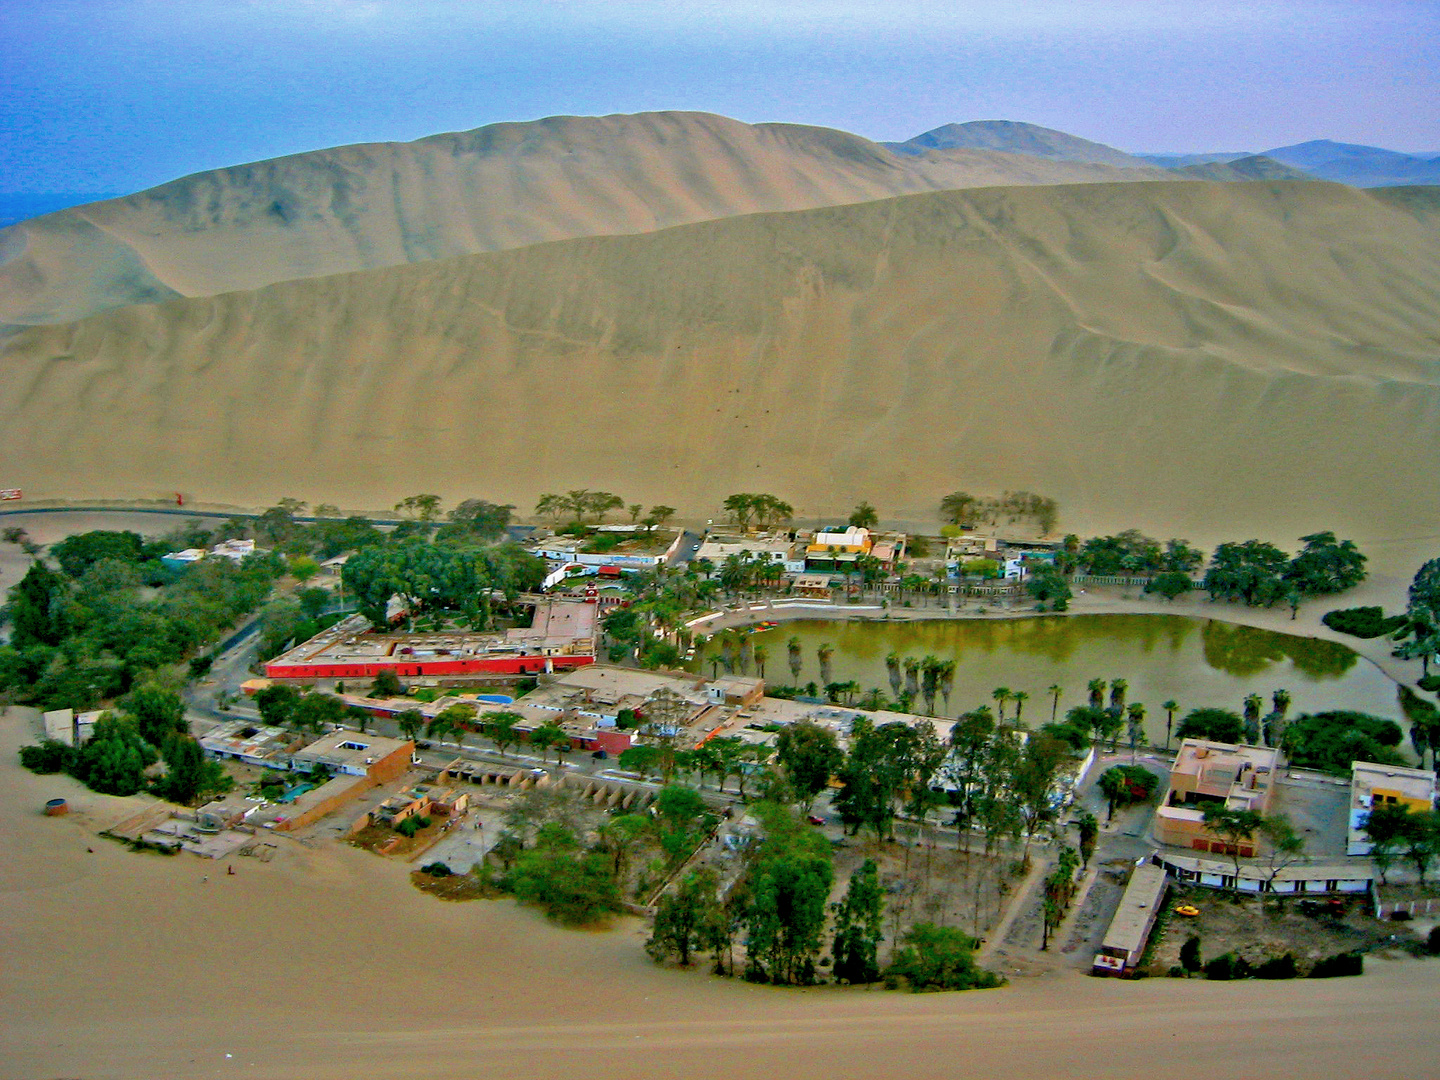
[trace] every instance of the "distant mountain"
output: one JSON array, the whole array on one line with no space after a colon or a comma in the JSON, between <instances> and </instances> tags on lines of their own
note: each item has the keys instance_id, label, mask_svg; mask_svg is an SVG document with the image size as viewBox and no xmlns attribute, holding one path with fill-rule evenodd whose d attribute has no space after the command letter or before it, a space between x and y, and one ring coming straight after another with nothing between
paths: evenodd
<instances>
[{"instance_id":1,"label":"distant mountain","mask_svg":"<svg viewBox=\"0 0 1440 1080\"><path fill-rule=\"evenodd\" d=\"M1189 154L1143 154L1135 156L1148 163L1168 169L1176 169L1196 165L1215 163L1227 163L1256 155L1246 152L1201 153Z\"/></svg>"},{"instance_id":2,"label":"distant mountain","mask_svg":"<svg viewBox=\"0 0 1440 1080\"><path fill-rule=\"evenodd\" d=\"M1186 165L1172 170L1176 173L1190 178L1216 182L1238 182L1268 180L1313 180L1318 179L1306 172L1263 155L1252 155L1225 161L1213 161Z\"/></svg>"},{"instance_id":3,"label":"distant mountain","mask_svg":"<svg viewBox=\"0 0 1440 1080\"><path fill-rule=\"evenodd\" d=\"M120 197L120 193L0 193L0 229L18 222L78 205Z\"/></svg>"},{"instance_id":4,"label":"distant mountain","mask_svg":"<svg viewBox=\"0 0 1440 1080\"><path fill-rule=\"evenodd\" d=\"M1264 151L1262 155L1303 170L1315 177L1361 187L1440 184L1440 160L1430 157L1411 155L1369 146L1339 143L1328 140L1317 140Z\"/></svg>"},{"instance_id":5,"label":"distant mountain","mask_svg":"<svg viewBox=\"0 0 1440 1080\"><path fill-rule=\"evenodd\" d=\"M994 120L947 124L902 143L882 144L899 153L920 154L928 150L962 148L998 151L1032 156L1052 160L1107 165L1125 168L1144 168L1152 163L1114 148L1059 131L1021 122Z\"/></svg>"}]
</instances>

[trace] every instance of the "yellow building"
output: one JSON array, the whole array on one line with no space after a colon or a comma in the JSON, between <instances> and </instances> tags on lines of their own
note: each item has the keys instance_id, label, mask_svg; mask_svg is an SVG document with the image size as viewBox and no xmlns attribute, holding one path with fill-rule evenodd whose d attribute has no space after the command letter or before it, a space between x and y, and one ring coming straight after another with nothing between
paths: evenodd
<instances>
[{"instance_id":1,"label":"yellow building","mask_svg":"<svg viewBox=\"0 0 1440 1080\"><path fill-rule=\"evenodd\" d=\"M1353 763L1347 839L1347 855L1361 856L1371 854L1371 845L1363 830L1375 805L1405 805L1413 814L1433 809L1436 793L1436 775L1433 771L1357 761Z\"/></svg>"},{"instance_id":2,"label":"yellow building","mask_svg":"<svg viewBox=\"0 0 1440 1080\"><path fill-rule=\"evenodd\" d=\"M1203 818L1205 807L1215 805L1267 814L1273 801L1278 751L1270 748L1187 739L1181 743L1164 798L1155 816L1153 828L1155 839L1161 844L1220 854L1236 854L1234 847L1205 828ZM1240 843L1238 853L1242 858L1256 855L1256 843Z\"/></svg>"}]
</instances>

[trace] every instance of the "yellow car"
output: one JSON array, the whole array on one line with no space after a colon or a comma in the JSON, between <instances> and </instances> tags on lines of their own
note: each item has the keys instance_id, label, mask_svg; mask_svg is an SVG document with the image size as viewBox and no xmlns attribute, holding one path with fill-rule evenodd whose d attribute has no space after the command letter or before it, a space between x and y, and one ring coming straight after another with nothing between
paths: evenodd
<instances>
[{"instance_id":1,"label":"yellow car","mask_svg":"<svg viewBox=\"0 0 1440 1080\"><path fill-rule=\"evenodd\" d=\"M1186 904L1178 906L1174 909L1175 914L1185 917L1190 918L1196 917L1200 915L1199 909L1191 905Z\"/></svg>"}]
</instances>

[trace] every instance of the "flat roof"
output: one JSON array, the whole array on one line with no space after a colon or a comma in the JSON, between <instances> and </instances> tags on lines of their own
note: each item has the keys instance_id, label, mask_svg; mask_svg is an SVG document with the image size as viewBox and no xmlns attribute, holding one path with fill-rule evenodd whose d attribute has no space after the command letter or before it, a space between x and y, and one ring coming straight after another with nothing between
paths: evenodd
<instances>
[{"instance_id":1,"label":"flat roof","mask_svg":"<svg viewBox=\"0 0 1440 1080\"><path fill-rule=\"evenodd\" d=\"M1163 867L1148 863L1135 869L1125 890L1118 908L1104 939L1102 947L1107 950L1123 950L1128 956L1142 947L1162 898L1167 884L1167 875Z\"/></svg>"},{"instance_id":2,"label":"flat roof","mask_svg":"<svg viewBox=\"0 0 1440 1080\"><path fill-rule=\"evenodd\" d=\"M1419 799L1434 798L1436 783L1436 773L1430 770L1357 761L1352 764L1352 796L1357 799L1376 787L1392 787L1411 797Z\"/></svg>"},{"instance_id":3,"label":"flat roof","mask_svg":"<svg viewBox=\"0 0 1440 1080\"><path fill-rule=\"evenodd\" d=\"M342 728L323 736L291 755L297 760L314 760L329 764L371 764L413 745L411 741L360 733Z\"/></svg>"}]
</instances>

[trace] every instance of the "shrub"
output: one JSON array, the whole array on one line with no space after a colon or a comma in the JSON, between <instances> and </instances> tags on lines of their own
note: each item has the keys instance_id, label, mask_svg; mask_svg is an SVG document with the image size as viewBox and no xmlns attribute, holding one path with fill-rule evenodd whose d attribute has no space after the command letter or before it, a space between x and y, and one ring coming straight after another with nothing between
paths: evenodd
<instances>
[{"instance_id":1,"label":"shrub","mask_svg":"<svg viewBox=\"0 0 1440 1080\"><path fill-rule=\"evenodd\" d=\"M1199 972L1202 968L1200 949L1201 940L1198 935L1191 935L1181 947L1179 958L1181 967L1187 972Z\"/></svg>"},{"instance_id":2,"label":"shrub","mask_svg":"<svg viewBox=\"0 0 1440 1080\"><path fill-rule=\"evenodd\" d=\"M1358 952L1344 952L1316 961L1309 974L1308 978L1322 978L1356 976L1363 974L1363 955Z\"/></svg>"},{"instance_id":3,"label":"shrub","mask_svg":"<svg viewBox=\"0 0 1440 1080\"><path fill-rule=\"evenodd\" d=\"M1293 954L1287 952L1284 956L1270 958L1259 965L1255 970L1255 977L1262 979L1294 979L1297 975L1296 963Z\"/></svg>"},{"instance_id":4,"label":"shrub","mask_svg":"<svg viewBox=\"0 0 1440 1080\"><path fill-rule=\"evenodd\" d=\"M418 819L414 817L410 817L403 820L395 826L395 831L407 838L413 838L421 827Z\"/></svg>"},{"instance_id":5,"label":"shrub","mask_svg":"<svg viewBox=\"0 0 1440 1080\"><path fill-rule=\"evenodd\" d=\"M41 774L53 774L68 770L74 761L75 753L72 748L56 740L46 739L39 744L22 746L19 753L22 766L33 772Z\"/></svg>"},{"instance_id":6,"label":"shrub","mask_svg":"<svg viewBox=\"0 0 1440 1080\"><path fill-rule=\"evenodd\" d=\"M1349 710L1332 710L1313 714L1303 714L1287 726L1283 739L1284 746L1296 766L1315 769L1348 777L1353 762L1359 760L1383 764L1404 765L1404 760L1395 749L1401 742L1402 730L1395 721Z\"/></svg>"},{"instance_id":7,"label":"shrub","mask_svg":"<svg viewBox=\"0 0 1440 1080\"><path fill-rule=\"evenodd\" d=\"M1404 614L1385 618L1382 608L1376 605L1352 608L1331 610L1322 617L1322 622L1328 627L1337 632L1365 639L1373 638L1392 633L1405 624L1407 618Z\"/></svg>"},{"instance_id":8,"label":"shrub","mask_svg":"<svg viewBox=\"0 0 1440 1080\"><path fill-rule=\"evenodd\" d=\"M1427 949L1431 955L1440 955L1440 924L1430 930L1427 940Z\"/></svg>"},{"instance_id":9,"label":"shrub","mask_svg":"<svg viewBox=\"0 0 1440 1080\"><path fill-rule=\"evenodd\" d=\"M903 982L914 992L991 988L1002 985L1003 981L998 975L974 966L972 953L975 941L958 929L919 922L903 938L904 944L885 973L886 984L893 987Z\"/></svg>"},{"instance_id":10,"label":"shrub","mask_svg":"<svg viewBox=\"0 0 1440 1080\"><path fill-rule=\"evenodd\" d=\"M1440 691L1440 674L1434 674L1425 676L1418 680L1417 684L1419 688L1433 693L1434 692Z\"/></svg>"},{"instance_id":11,"label":"shrub","mask_svg":"<svg viewBox=\"0 0 1440 1080\"><path fill-rule=\"evenodd\" d=\"M1236 959L1232 953L1225 953L1213 958L1204 964L1203 969L1206 979L1216 981L1228 981L1235 978Z\"/></svg>"},{"instance_id":12,"label":"shrub","mask_svg":"<svg viewBox=\"0 0 1440 1080\"><path fill-rule=\"evenodd\" d=\"M1167 971L1167 977L1172 978L1187 978L1188 974L1187 969L1180 965L1172 965Z\"/></svg>"},{"instance_id":13,"label":"shrub","mask_svg":"<svg viewBox=\"0 0 1440 1080\"><path fill-rule=\"evenodd\" d=\"M448 877L453 873L447 864L441 861L437 861L425 865L420 868L421 873L434 877Z\"/></svg>"},{"instance_id":14,"label":"shrub","mask_svg":"<svg viewBox=\"0 0 1440 1080\"><path fill-rule=\"evenodd\" d=\"M213 664L213 655L208 654L194 656L189 662L189 668L191 676L197 678L202 676L209 672Z\"/></svg>"}]
</instances>

